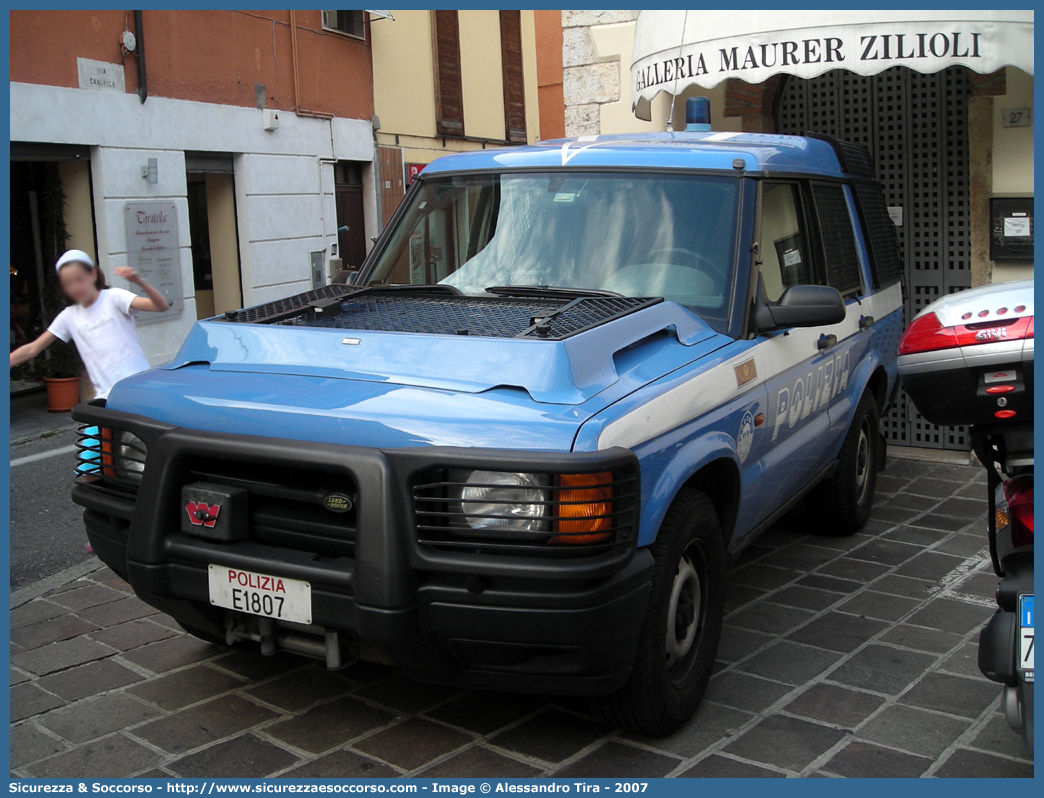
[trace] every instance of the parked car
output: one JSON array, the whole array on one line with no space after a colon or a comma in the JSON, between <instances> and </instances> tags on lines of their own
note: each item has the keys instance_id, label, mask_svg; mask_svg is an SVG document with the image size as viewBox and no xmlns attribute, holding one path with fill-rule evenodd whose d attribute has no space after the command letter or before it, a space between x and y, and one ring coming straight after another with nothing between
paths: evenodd
<instances>
[{"instance_id":1,"label":"parked car","mask_svg":"<svg viewBox=\"0 0 1044 798\"><path fill-rule=\"evenodd\" d=\"M352 284L331 286L199 322L172 362L118 383L105 406L78 406L87 470L74 487L93 550L145 600L206 641L316 656L333 669L361 658L393 663L415 679L459 686L589 696L608 721L640 732L666 734L693 715L711 675L722 624L725 570L744 547L809 493L823 534L850 535L868 520L885 445L878 426L897 389L896 347L902 328L902 267L884 197L865 149L829 138L713 132L566 140L444 157L425 168Z\"/></svg>"},{"instance_id":2,"label":"parked car","mask_svg":"<svg viewBox=\"0 0 1044 798\"><path fill-rule=\"evenodd\" d=\"M969 425L975 453L987 471L987 534L995 573L1002 578L995 593L998 609L979 636L979 668L987 678L1003 684L1002 705L1010 727L1022 734L1027 747L1032 751L1034 663L1033 571L1034 533L1033 494L1033 416L1034 284L1032 279L990 285L950 295L924 307L905 332L899 344L899 368L902 380L919 411L930 423Z\"/></svg>"}]
</instances>

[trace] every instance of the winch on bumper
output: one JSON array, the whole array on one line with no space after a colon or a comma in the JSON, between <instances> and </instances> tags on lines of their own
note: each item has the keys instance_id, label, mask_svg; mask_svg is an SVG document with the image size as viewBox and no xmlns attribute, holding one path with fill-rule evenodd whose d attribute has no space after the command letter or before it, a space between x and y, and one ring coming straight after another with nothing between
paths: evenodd
<instances>
[{"instance_id":1,"label":"winch on bumper","mask_svg":"<svg viewBox=\"0 0 1044 798\"><path fill-rule=\"evenodd\" d=\"M175 618L194 633L217 642L259 644L262 654L287 650L324 659L331 668L348 664L358 657L393 662L415 679L479 687L586 695L606 694L624 683L630 671L651 577L652 556L636 548L639 499L638 460L622 448L587 454L428 447L385 450L190 430L95 406L81 404L72 415L84 425L74 501L85 508L84 519L92 549L148 603ZM308 610L280 619L270 606L245 607L214 590L213 578L237 583L247 597L266 594L260 575L307 586Z\"/></svg>"}]
</instances>

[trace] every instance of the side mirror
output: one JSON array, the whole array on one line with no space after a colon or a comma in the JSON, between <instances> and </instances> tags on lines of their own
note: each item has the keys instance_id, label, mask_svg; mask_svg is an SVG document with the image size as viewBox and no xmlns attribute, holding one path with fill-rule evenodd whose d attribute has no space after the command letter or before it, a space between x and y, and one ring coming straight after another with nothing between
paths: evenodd
<instances>
[{"instance_id":1,"label":"side mirror","mask_svg":"<svg viewBox=\"0 0 1044 798\"><path fill-rule=\"evenodd\" d=\"M844 300L836 289L828 286L810 285L788 287L777 302L770 302L761 297L755 307L754 320L757 331L763 332L794 327L805 327L826 326L839 323L845 319L846 311Z\"/></svg>"}]
</instances>

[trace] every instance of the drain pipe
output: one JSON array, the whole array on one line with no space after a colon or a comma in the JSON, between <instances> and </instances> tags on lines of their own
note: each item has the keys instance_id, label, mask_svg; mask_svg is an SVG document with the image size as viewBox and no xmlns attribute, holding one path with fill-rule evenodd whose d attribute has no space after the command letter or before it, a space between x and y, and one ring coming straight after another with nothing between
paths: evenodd
<instances>
[{"instance_id":1,"label":"drain pipe","mask_svg":"<svg viewBox=\"0 0 1044 798\"><path fill-rule=\"evenodd\" d=\"M290 23L294 93L294 111L299 116L333 120L334 115L330 113L311 111L303 109L301 105L301 96L299 70L298 49L296 15L296 11L291 9L289 13L290 17Z\"/></svg>"},{"instance_id":2,"label":"drain pipe","mask_svg":"<svg viewBox=\"0 0 1044 798\"><path fill-rule=\"evenodd\" d=\"M142 11L136 9L134 12L136 47L136 58L138 81L138 88L137 92L140 103L144 104L148 96L144 41Z\"/></svg>"}]
</instances>

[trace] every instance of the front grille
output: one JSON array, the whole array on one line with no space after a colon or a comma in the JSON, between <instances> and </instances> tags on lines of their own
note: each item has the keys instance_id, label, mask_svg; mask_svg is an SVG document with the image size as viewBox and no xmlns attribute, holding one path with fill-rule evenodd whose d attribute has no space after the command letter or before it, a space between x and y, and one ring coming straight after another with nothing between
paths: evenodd
<instances>
[{"instance_id":1,"label":"front grille","mask_svg":"<svg viewBox=\"0 0 1044 798\"><path fill-rule=\"evenodd\" d=\"M354 557L356 524L355 485L346 485L342 476L310 471L281 469L274 472L269 466L208 460L192 467L187 483L198 481L245 489L249 494L249 539L255 542L330 557ZM345 494L353 498L352 508L346 512L333 512L324 506L323 499L331 493Z\"/></svg>"},{"instance_id":2,"label":"front grille","mask_svg":"<svg viewBox=\"0 0 1044 798\"><path fill-rule=\"evenodd\" d=\"M429 292L341 286L328 287L255 308L226 313L227 321L351 330L560 340L662 301L658 298L636 298L605 296L585 296L573 298L529 298L502 296L478 297L461 296L430 289Z\"/></svg>"},{"instance_id":3,"label":"front grille","mask_svg":"<svg viewBox=\"0 0 1044 798\"><path fill-rule=\"evenodd\" d=\"M115 496L132 499L137 495L147 454L140 441L121 430L90 425L78 427L76 478L78 483Z\"/></svg>"},{"instance_id":4,"label":"front grille","mask_svg":"<svg viewBox=\"0 0 1044 798\"><path fill-rule=\"evenodd\" d=\"M477 506L461 499L465 485L482 488L490 485L465 482L448 469L438 469L426 475L425 481L413 488L415 522L419 543L427 546L488 551L513 551L550 556L568 556L633 544L637 533L638 482L636 473L625 470L606 472L611 476L587 487L565 484L561 475L547 475L543 485L532 489L540 491L541 499L525 502L536 509L533 514L521 515L507 513L508 501L486 501L491 508L479 514L465 508ZM607 520L607 528L598 531L608 533L603 540L595 540L590 530L577 531L577 516L570 514L569 508L586 504L601 504L602 490L611 490L611 498L605 511L586 516L587 521ZM472 520L493 521L511 519L532 522L536 529L522 532L499 529L476 529L468 521L469 516Z\"/></svg>"}]
</instances>

